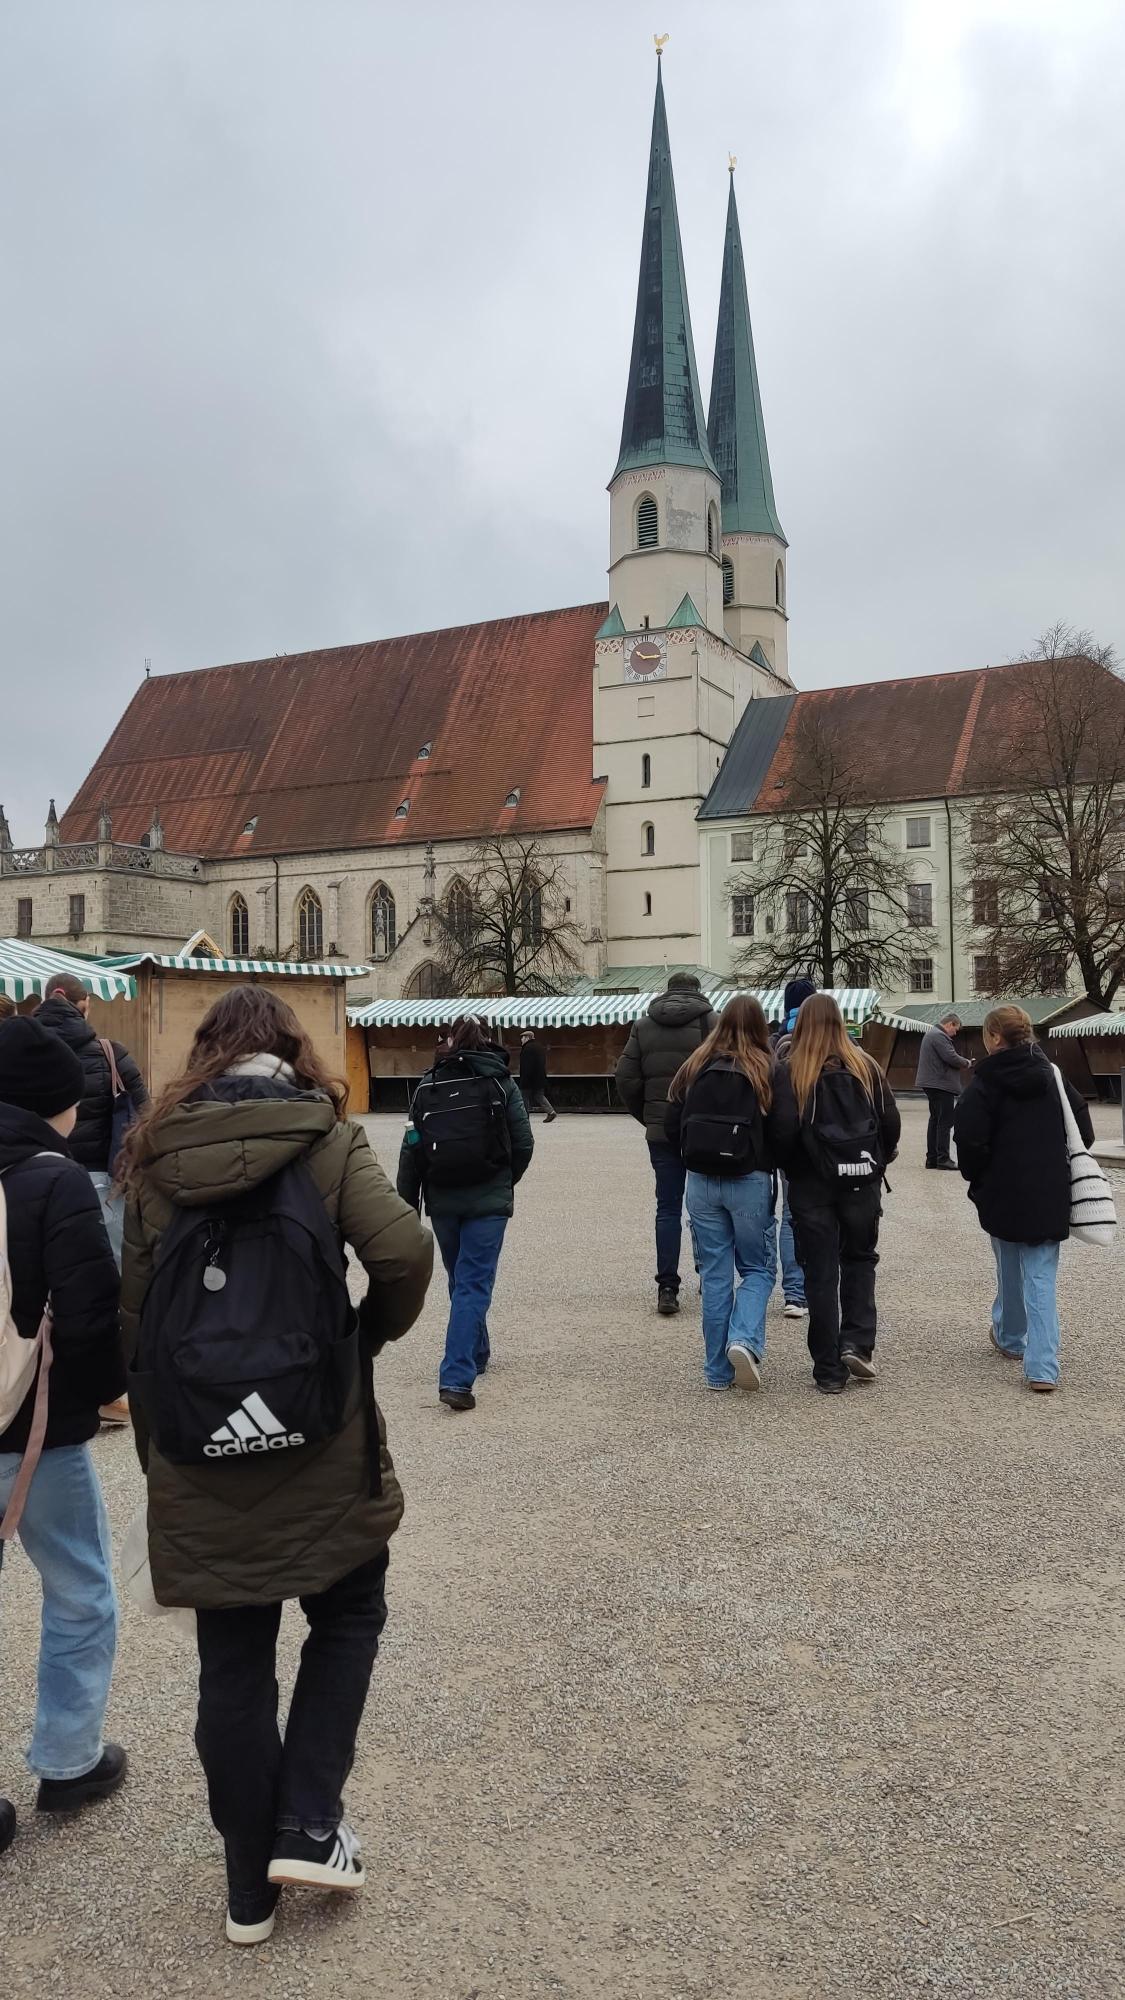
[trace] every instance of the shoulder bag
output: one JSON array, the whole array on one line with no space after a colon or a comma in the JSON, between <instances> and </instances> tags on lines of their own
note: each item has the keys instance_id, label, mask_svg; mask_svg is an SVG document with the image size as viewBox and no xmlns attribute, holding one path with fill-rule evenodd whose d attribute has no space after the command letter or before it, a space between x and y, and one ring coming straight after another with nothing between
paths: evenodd
<instances>
[{"instance_id":1,"label":"shoulder bag","mask_svg":"<svg viewBox=\"0 0 1125 2000\"><path fill-rule=\"evenodd\" d=\"M1070 1175L1070 1233L1078 1242L1096 1247L1108 1247L1113 1244L1117 1220L1115 1204L1106 1174L1088 1150L1078 1127L1062 1075L1057 1066L1052 1065L1062 1109Z\"/></svg>"}]
</instances>

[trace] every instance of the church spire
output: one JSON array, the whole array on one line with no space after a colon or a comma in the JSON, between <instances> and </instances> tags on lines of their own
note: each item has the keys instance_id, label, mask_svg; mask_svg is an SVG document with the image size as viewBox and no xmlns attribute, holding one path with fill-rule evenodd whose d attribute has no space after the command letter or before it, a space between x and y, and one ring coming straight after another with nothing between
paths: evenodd
<instances>
[{"instance_id":1,"label":"church spire","mask_svg":"<svg viewBox=\"0 0 1125 2000\"><path fill-rule=\"evenodd\" d=\"M775 505L753 341L732 164L707 438L722 482L722 524L724 536L745 533L771 535L786 543Z\"/></svg>"},{"instance_id":2,"label":"church spire","mask_svg":"<svg viewBox=\"0 0 1125 2000\"><path fill-rule=\"evenodd\" d=\"M636 314L620 452L615 474L662 464L692 465L715 472L705 426L694 352L672 168L659 50L658 67Z\"/></svg>"}]
</instances>

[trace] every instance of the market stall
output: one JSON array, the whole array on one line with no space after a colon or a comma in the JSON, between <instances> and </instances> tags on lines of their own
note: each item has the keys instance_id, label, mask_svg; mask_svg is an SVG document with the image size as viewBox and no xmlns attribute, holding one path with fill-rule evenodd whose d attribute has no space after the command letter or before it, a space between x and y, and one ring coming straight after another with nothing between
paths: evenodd
<instances>
[{"instance_id":1,"label":"market stall","mask_svg":"<svg viewBox=\"0 0 1125 2000\"><path fill-rule=\"evenodd\" d=\"M976 998L962 1002L930 1002L906 1006L895 1011L876 1009L864 1030L863 1046L882 1065L895 1092L913 1090L922 1035L952 1011L960 1016L961 1026L953 1041L960 1053L976 1061L984 1054L983 1021L999 1001ZM1018 1005L1028 1013L1039 1035L1055 1030L1053 1024L1071 1021L1080 1014L1093 1011L1084 997L1076 999L1036 996L1028 998L1018 997L1009 1003ZM1082 1079L1064 1059L1062 1065L1079 1088L1085 1087Z\"/></svg>"}]
</instances>

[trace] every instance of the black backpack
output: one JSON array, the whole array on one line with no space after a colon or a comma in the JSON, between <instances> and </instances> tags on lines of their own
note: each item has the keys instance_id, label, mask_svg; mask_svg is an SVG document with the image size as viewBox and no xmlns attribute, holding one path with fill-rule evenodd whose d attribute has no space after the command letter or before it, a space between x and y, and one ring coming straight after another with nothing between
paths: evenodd
<instances>
[{"instance_id":1,"label":"black backpack","mask_svg":"<svg viewBox=\"0 0 1125 2000\"><path fill-rule=\"evenodd\" d=\"M680 1150L684 1165L691 1171L717 1178L742 1178L754 1171L763 1156L761 1110L750 1079L733 1063L721 1061L709 1064L691 1083L685 1097L680 1132Z\"/></svg>"},{"instance_id":2,"label":"black backpack","mask_svg":"<svg viewBox=\"0 0 1125 2000\"><path fill-rule=\"evenodd\" d=\"M420 1082L411 1105L412 1120L419 1135L424 1180L438 1186L468 1186L491 1178L511 1165L511 1142L507 1113L507 1094L499 1078L480 1076L463 1057L448 1058Z\"/></svg>"},{"instance_id":3,"label":"black backpack","mask_svg":"<svg viewBox=\"0 0 1125 2000\"><path fill-rule=\"evenodd\" d=\"M866 1186L878 1186L884 1172L883 1148L877 1108L858 1079L849 1070L823 1070L814 1088L801 1130L805 1149L818 1173L832 1186L851 1191ZM881 1078L873 1078L880 1101L882 1096Z\"/></svg>"},{"instance_id":4,"label":"black backpack","mask_svg":"<svg viewBox=\"0 0 1125 2000\"><path fill-rule=\"evenodd\" d=\"M160 1242L142 1311L130 1392L138 1398L157 1450L174 1464L206 1464L298 1451L339 1434L361 1403L358 1320L348 1298L343 1248L306 1164L297 1161L239 1197L204 1207L178 1207Z\"/></svg>"}]
</instances>

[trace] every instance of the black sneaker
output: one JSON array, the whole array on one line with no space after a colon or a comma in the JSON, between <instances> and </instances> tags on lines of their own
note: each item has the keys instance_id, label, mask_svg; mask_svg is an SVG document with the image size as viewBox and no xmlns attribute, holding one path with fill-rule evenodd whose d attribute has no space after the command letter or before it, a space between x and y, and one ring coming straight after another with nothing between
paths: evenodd
<instances>
[{"instance_id":1,"label":"black sneaker","mask_svg":"<svg viewBox=\"0 0 1125 2000\"><path fill-rule=\"evenodd\" d=\"M357 1835L342 1821L334 1832L320 1839L303 1832L279 1832L268 1872L270 1884L317 1887L332 1891L353 1892L364 1886L365 1876Z\"/></svg>"},{"instance_id":2,"label":"black sneaker","mask_svg":"<svg viewBox=\"0 0 1125 2000\"><path fill-rule=\"evenodd\" d=\"M848 1384L846 1380L818 1381L814 1384L818 1392L825 1395L841 1395L845 1390Z\"/></svg>"},{"instance_id":3,"label":"black sneaker","mask_svg":"<svg viewBox=\"0 0 1125 2000\"><path fill-rule=\"evenodd\" d=\"M251 1891L229 1890L226 1923L226 1936L231 1943L243 1946L252 1946L266 1941L273 1932L277 1905L280 1897L280 1888L268 1885L259 1890Z\"/></svg>"},{"instance_id":4,"label":"black sneaker","mask_svg":"<svg viewBox=\"0 0 1125 2000\"><path fill-rule=\"evenodd\" d=\"M473 1410L477 1404L474 1394L469 1390L455 1390L439 1389L439 1401L455 1412L463 1412Z\"/></svg>"},{"instance_id":5,"label":"black sneaker","mask_svg":"<svg viewBox=\"0 0 1125 2000\"><path fill-rule=\"evenodd\" d=\"M67 1812L75 1810L88 1803L108 1797L122 1785L127 1774L128 1762L126 1751L120 1745L106 1744L100 1762L82 1777L66 1780L43 1779L40 1784L35 1808L41 1812Z\"/></svg>"},{"instance_id":6,"label":"black sneaker","mask_svg":"<svg viewBox=\"0 0 1125 2000\"><path fill-rule=\"evenodd\" d=\"M661 1316L673 1316L679 1313L680 1307L678 1288L670 1285L660 1285L658 1289L657 1311Z\"/></svg>"},{"instance_id":7,"label":"black sneaker","mask_svg":"<svg viewBox=\"0 0 1125 2000\"><path fill-rule=\"evenodd\" d=\"M861 1353L853 1344L841 1347L840 1358L854 1379L866 1382L873 1381L877 1375L873 1356Z\"/></svg>"},{"instance_id":8,"label":"black sneaker","mask_svg":"<svg viewBox=\"0 0 1125 2000\"><path fill-rule=\"evenodd\" d=\"M17 1825L17 1817L15 1809L11 1802L5 1798L0 1798L0 1854L10 1847L15 1837Z\"/></svg>"}]
</instances>

